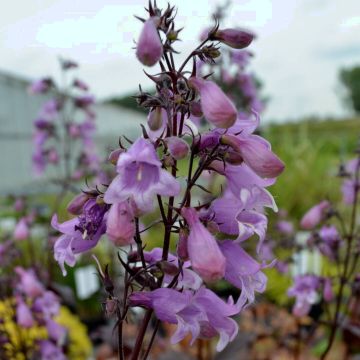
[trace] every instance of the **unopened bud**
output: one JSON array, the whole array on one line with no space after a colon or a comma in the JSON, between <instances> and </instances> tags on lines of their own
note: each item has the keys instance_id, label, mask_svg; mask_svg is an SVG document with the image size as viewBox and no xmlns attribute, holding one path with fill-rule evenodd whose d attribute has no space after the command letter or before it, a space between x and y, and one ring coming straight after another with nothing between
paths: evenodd
<instances>
[{"instance_id":1,"label":"unopened bud","mask_svg":"<svg viewBox=\"0 0 360 360\"><path fill-rule=\"evenodd\" d=\"M105 305L105 309L106 315L110 316L115 314L117 310L118 306L116 299L110 298L109 297L106 301Z\"/></svg>"},{"instance_id":2,"label":"unopened bud","mask_svg":"<svg viewBox=\"0 0 360 360\"><path fill-rule=\"evenodd\" d=\"M182 139L174 136L172 137L166 138L166 142L169 149L169 151L171 155L174 159L179 160L185 158L188 154L190 150L188 143Z\"/></svg>"},{"instance_id":3,"label":"unopened bud","mask_svg":"<svg viewBox=\"0 0 360 360\"><path fill-rule=\"evenodd\" d=\"M148 117L147 122L150 129L150 130L155 131L159 130L162 126L164 119L165 114L166 116L166 111L160 107L156 107L155 110L150 111Z\"/></svg>"},{"instance_id":4,"label":"unopened bud","mask_svg":"<svg viewBox=\"0 0 360 360\"><path fill-rule=\"evenodd\" d=\"M141 63L147 66L152 66L156 64L161 58L163 54L163 48L161 40L157 30L157 28L155 23L158 18L152 17L145 21L138 42L137 47L136 54L138 58Z\"/></svg>"},{"instance_id":5,"label":"unopened bud","mask_svg":"<svg viewBox=\"0 0 360 360\"><path fill-rule=\"evenodd\" d=\"M89 197L86 193L81 193L74 197L70 202L67 207L67 211L72 214L75 215L79 215L82 213L83 207L87 201L88 201Z\"/></svg>"},{"instance_id":6,"label":"unopened bud","mask_svg":"<svg viewBox=\"0 0 360 360\"><path fill-rule=\"evenodd\" d=\"M253 40L255 36L251 33L247 31L239 29L226 29L222 30L218 30L213 36L213 39L216 40L220 41L233 48L237 49L241 49L245 48L249 46Z\"/></svg>"},{"instance_id":7,"label":"unopened bud","mask_svg":"<svg viewBox=\"0 0 360 360\"><path fill-rule=\"evenodd\" d=\"M108 159L108 160L111 164L116 165L119 157L125 150L121 148L119 148L117 149L112 151L109 156Z\"/></svg>"}]
</instances>

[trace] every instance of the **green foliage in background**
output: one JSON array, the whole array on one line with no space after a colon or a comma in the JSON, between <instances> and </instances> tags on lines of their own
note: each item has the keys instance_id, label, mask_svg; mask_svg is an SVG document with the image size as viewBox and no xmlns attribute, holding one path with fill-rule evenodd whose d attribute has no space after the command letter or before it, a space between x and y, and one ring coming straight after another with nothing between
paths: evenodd
<instances>
[{"instance_id":1,"label":"green foliage in background","mask_svg":"<svg viewBox=\"0 0 360 360\"><path fill-rule=\"evenodd\" d=\"M355 111L356 114L360 114L360 66L356 66L348 69L341 69L339 73L339 79L345 90L345 102L351 109Z\"/></svg>"}]
</instances>

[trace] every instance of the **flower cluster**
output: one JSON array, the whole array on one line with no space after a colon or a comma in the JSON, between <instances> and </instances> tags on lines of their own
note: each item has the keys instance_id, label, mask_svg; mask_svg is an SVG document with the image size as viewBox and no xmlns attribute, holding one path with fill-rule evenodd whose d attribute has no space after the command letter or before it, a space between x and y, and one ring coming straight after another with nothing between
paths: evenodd
<instances>
[{"instance_id":1,"label":"flower cluster","mask_svg":"<svg viewBox=\"0 0 360 360\"><path fill-rule=\"evenodd\" d=\"M91 107L95 101L94 97L90 95L88 85L76 78L71 83L58 86L52 78L44 78L34 82L29 89L30 94L41 94L48 95L48 99L44 104L38 116L34 121L34 131L33 138L34 150L32 158L34 171L36 175L42 175L49 164L56 165L58 170L63 168L62 178L77 180L85 176L96 175L100 170L98 157L95 151L94 141L95 125L95 114ZM77 63L61 60L61 68L65 75L68 75L70 69L77 68Z\"/></svg>"},{"instance_id":2,"label":"flower cluster","mask_svg":"<svg viewBox=\"0 0 360 360\"><path fill-rule=\"evenodd\" d=\"M121 327L130 307L140 306L148 309L142 326L145 330L153 311L159 320L178 325L171 341L178 342L191 332L192 338L221 336L217 348L221 350L237 335L238 327L233 318L245 306L254 302L255 294L264 292L267 279L262 269L272 264L257 260L244 249L244 242L256 235L258 239L255 253L260 254L267 227L266 207L277 210L274 199L267 189L284 169L284 164L272 151L269 143L263 138L253 133L260 123L258 113L254 111L245 115L216 83L199 73L196 64L197 59L213 61L221 51L212 41L216 41L237 49L247 47L254 36L241 29L220 29L218 24L208 31L203 41L186 59L180 67L175 66L173 46L181 32L174 27L175 10L171 7L162 10L150 2L147 19L138 18L144 23L137 45L136 54L141 63L147 66L159 64L161 72L156 75L147 74L154 83L156 93L140 92L136 97L138 104L149 111L148 121L141 138L128 140L129 146L124 146L121 138L119 148L111 153L109 159L116 167L117 175L105 189L81 193L69 204L68 209L76 217L60 225L55 214L52 223L53 227L63 233L54 246L55 257L66 274L64 264L75 266L76 255L92 249L104 233L115 246L128 246L129 251L126 259L119 258L127 274L124 285L125 297L122 302L115 294L113 284L106 269L105 275L99 268L109 298L107 304L117 304L115 312ZM208 283L223 279L240 289L241 293L235 303L231 297L225 302L207 287ZM149 252L143 240L149 230L156 226L163 239L163 246ZM211 174L222 182L222 192L206 188L206 179ZM132 358L137 360L145 332L140 330ZM195 125L191 118L193 114L207 124L205 129ZM184 70L191 59L193 63L192 71ZM147 224L149 214L157 221Z\"/></svg>"},{"instance_id":3,"label":"flower cluster","mask_svg":"<svg viewBox=\"0 0 360 360\"><path fill-rule=\"evenodd\" d=\"M29 329L35 327L45 329L44 336L40 336L35 347L28 350L27 356L37 356L41 359L46 359L55 358L60 360L66 358L64 351L64 346L66 345L67 329L55 320L60 310L60 304L59 299L54 292L47 290L39 280L32 269L25 269L21 267L15 267L16 279L13 293L14 299L14 311L16 318L16 324L22 329ZM6 342L12 343L10 339L2 339ZM5 332L2 336L8 336Z\"/></svg>"}]
</instances>

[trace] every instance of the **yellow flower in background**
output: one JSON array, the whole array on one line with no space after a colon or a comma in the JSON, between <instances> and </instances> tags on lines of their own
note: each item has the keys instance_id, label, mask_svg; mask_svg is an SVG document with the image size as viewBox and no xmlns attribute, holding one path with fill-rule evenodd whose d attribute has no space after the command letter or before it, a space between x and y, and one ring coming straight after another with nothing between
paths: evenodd
<instances>
[{"instance_id":1,"label":"yellow flower in background","mask_svg":"<svg viewBox=\"0 0 360 360\"><path fill-rule=\"evenodd\" d=\"M3 349L0 354L4 353L7 359L18 360L25 360L32 357L37 349L37 341L48 339L47 329L43 326L34 326L30 328L22 328L18 326L15 320L15 300L12 298L0 301L0 334L9 340L3 345ZM61 306L59 314L53 319L58 323L66 328L68 333L68 341L66 357L70 360L85 360L89 358L92 350L92 345L88 336L86 327L76 315L72 314L68 308Z\"/></svg>"},{"instance_id":2,"label":"yellow flower in background","mask_svg":"<svg viewBox=\"0 0 360 360\"><path fill-rule=\"evenodd\" d=\"M85 325L80 321L79 317L70 312L68 308L61 306L59 314L53 319L58 323L63 326L67 328L68 332L69 342L68 358L72 360L86 360L90 356L92 349L92 345L87 333L87 329Z\"/></svg>"}]
</instances>

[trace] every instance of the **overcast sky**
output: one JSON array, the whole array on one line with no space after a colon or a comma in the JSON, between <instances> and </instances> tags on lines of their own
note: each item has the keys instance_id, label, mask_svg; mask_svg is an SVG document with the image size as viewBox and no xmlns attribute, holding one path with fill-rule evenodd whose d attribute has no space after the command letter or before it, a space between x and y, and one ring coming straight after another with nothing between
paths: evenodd
<instances>
[{"instance_id":1,"label":"overcast sky","mask_svg":"<svg viewBox=\"0 0 360 360\"><path fill-rule=\"evenodd\" d=\"M233 0L225 25L247 27L257 33L258 37L250 49L256 54L251 67L265 84L265 93L272 99L263 118L282 121L312 114L337 116L345 113L338 96L339 90L337 75L339 67L360 63L360 0ZM132 14L144 15L144 0L12 0L3 5L0 14L0 69L30 78L35 78L58 73L56 60L59 55L77 60L81 65L80 76L89 83L97 96L102 98L115 94L124 94L136 89L139 83L146 84L141 64L135 60L133 47L142 25ZM181 33L182 42L176 47L185 54L195 46L198 34L209 23L211 14L216 5L225 1L205 0L176 0L170 2L178 7L177 25L186 29ZM166 5L166 1L158 0L158 5Z\"/></svg>"}]
</instances>

